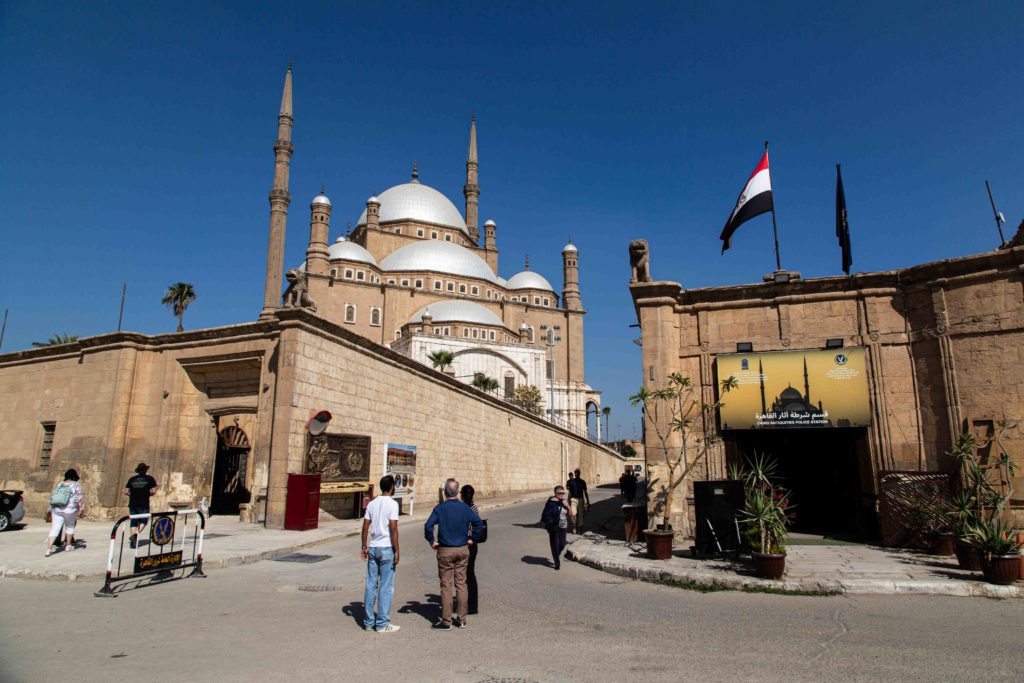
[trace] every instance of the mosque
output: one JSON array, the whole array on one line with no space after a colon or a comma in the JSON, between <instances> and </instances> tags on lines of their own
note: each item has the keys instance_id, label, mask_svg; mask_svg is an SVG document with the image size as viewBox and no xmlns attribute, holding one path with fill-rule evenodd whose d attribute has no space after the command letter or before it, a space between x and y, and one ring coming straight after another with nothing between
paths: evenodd
<instances>
[{"instance_id":1,"label":"mosque","mask_svg":"<svg viewBox=\"0 0 1024 683\"><path fill-rule=\"evenodd\" d=\"M475 118L470 124L466 171L464 215L443 193L421 182L415 162L410 180L368 198L350 235L340 235L330 242L333 203L322 190L310 203L310 229L305 261L288 272L292 282L304 283L308 304L319 316L427 365L435 351L451 351L454 360L445 372L469 384L479 373L496 381L500 397L511 399L517 387L525 385L540 389L543 414L572 430L586 432L588 413L600 413L600 394L584 382L583 306L579 285L579 249L570 241L562 248L563 284L559 295L546 277L526 267L507 279L499 275L498 225L486 219L480 231L477 135ZM272 214L264 317L272 315L280 303L284 224L288 209L288 173L292 151L292 72L286 74L279 119L274 188L270 197ZM600 441L600 419L594 419Z\"/></svg>"}]
</instances>

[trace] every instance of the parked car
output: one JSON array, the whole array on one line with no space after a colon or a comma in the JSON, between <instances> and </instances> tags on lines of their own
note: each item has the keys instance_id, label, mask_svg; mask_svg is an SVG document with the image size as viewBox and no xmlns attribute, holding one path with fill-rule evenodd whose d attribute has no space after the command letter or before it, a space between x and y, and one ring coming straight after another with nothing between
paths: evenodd
<instances>
[{"instance_id":1,"label":"parked car","mask_svg":"<svg viewBox=\"0 0 1024 683\"><path fill-rule=\"evenodd\" d=\"M24 502L22 494L23 492L19 490L2 490L0 493L0 531L8 530L12 525L21 521L24 516Z\"/></svg>"}]
</instances>

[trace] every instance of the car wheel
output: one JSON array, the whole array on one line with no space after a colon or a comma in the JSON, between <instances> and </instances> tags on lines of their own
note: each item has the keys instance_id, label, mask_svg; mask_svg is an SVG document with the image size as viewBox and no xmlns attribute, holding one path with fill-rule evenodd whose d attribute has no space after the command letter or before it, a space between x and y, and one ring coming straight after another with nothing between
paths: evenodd
<instances>
[{"instance_id":1,"label":"car wheel","mask_svg":"<svg viewBox=\"0 0 1024 683\"><path fill-rule=\"evenodd\" d=\"M0 532L7 530L9 528L11 519L9 514L6 512L0 512Z\"/></svg>"}]
</instances>

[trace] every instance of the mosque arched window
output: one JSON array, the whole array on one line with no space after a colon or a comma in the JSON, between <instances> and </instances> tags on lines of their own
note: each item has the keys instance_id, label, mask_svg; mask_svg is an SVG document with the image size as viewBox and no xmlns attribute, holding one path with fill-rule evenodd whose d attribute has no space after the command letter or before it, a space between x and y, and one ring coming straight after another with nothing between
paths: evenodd
<instances>
[{"instance_id":1,"label":"mosque arched window","mask_svg":"<svg viewBox=\"0 0 1024 683\"><path fill-rule=\"evenodd\" d=\"M346 323L356 323L356 309L355 305L351 304L347 304L345 307L344 319Z\"/></svg>"},{"instance_id":2,"label":"mosque arched window","mask_svg":"<svg viewBox=\"0 0 1024 683\"><path fill-rule=\"evenodd\" d=\"M446 242L447 241L450 242L452 241L452 237L450 234L446 234L444 238Z\"/></svg>"},{"instance_id":3,"label":"mosque arched window","mask_svg":"<svg viewBox=\"0 0 1024 683\"><path fill-rule=\"evenodd\" d=\"M467 290L467 288L465 284L460 284L459 287L459 292L462 294L466 294Z\"/></svg>"},{"instance_id":4,"label":"mosque arched window","mask_svg":"<svg viewBox=\"0 0 1024 683\"><path fill-rule=\"evenodd\" d=\"M546 297L543 300L543 304L545 307L549 307L550 305L550 299Z\"/></svg>"},{"instance_id":5,"label":"mosque arched window","mask_svg":"<svg viewBox=\"0 0 1024 683\"><path fill-rule=\"evenodd\" d=\"M381 326L381 309L375 307L371 308L370 319L370 326Z\"/></svg>"},{"instance_id":6,"label":"mosque arched window","mask_svg":"<svg viewBox=\"0 0 1024 683\"><path fill-rule=\"evenodd\" d=\"M471 290L471 294L474 296L479 296L479 289L477 286L473 286Z\"/></svg>"}]
</instances>

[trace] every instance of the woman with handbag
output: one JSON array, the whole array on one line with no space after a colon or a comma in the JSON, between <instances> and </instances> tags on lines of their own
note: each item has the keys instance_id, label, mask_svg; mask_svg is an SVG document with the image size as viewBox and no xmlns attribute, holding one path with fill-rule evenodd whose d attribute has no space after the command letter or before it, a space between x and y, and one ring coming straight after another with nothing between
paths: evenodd
<instances>
[{"instance_id":1,"label":"woman with handbag","mask_svg":"<svg viewBox=\"0 0 1024 683\"><path fill-rule=\"evenodd\" d=\"M477 557L479 544L485 542L487 530L486 519L484 523L479 540L469 545L469 560L467 572L468 606L468 614L474 615L478 613L478 585L475 573L475 565ZM467 484L460 489L460 499L479 516L479 510L474 501L475 488Z\"/></svg>"},{"instance_id":2,"label":"woman with handbag","mask_svg":"<svg viewBox=\"0 0 1024 683\"><path fill-rule=\"evenodd\" d=\"M63 481L59 483L51 494L50 503L51 530L49 535L45 556L48 557L54 553L53 544L63 528L66 534L66 541L65 549L70 552L76 548L75 532L78 517L84 515L83 493L79 481L79 476L75 469L70 469L65 472Z\"/></svg>"}]
</instances>

